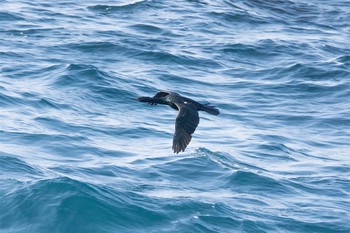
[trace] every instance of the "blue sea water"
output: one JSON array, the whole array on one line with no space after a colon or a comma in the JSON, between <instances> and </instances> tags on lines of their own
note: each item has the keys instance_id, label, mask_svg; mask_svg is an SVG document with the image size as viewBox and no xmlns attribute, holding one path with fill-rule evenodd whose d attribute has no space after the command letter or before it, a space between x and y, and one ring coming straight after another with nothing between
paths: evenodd
<instances>
[{"instance_id":1,"label":"blue sea water","mask_svg":"<svg viewBox=\"0 0 350 233\"><path fill-rule=\"evenodd\" d=\"M289 0L285 1L239 0L190 0L168 1L154 0L86 1L0 0L0 233L24 233L199 232L350 232L350 2L345 0ZM171 90L199 101L217 106L221 112L219 117L200 112L201 121L186 151L177 155L171 151L174 122L177 112L166 106L151 106L131 100L137 96L153 96L159 90Z\"/></svg>"}]
</instances>

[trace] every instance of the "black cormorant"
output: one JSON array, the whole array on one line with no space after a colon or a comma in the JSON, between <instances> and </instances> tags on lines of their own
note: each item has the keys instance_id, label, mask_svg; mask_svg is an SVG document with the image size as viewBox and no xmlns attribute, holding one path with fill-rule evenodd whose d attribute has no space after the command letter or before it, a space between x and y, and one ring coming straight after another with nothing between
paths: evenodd
<instances>
[{"instance_id":1,"label":"black cormorant","mask_svg":"<svg viewBox=\"0 0 350 233\"><path fill-rule=\"evenodd\" d=\"M204 111L208 113L213 115L217 115L220 113L218 109L208 104L202 104L197 102L193 100L182 96L177 93L173 92L168 92L162 91L157 93L154 97L140 97L135 100L142 102L147 102L152 105L161 104L168 105L174 109L179 111L178 115L176 119L175 128L175 133L173 139L173 144L172 148L177 155L180 151L184 151L188 144L190 143L192 136L191 136L194 132L199 123L199 116L198 111Z\"/></svg>"}]
</instances>

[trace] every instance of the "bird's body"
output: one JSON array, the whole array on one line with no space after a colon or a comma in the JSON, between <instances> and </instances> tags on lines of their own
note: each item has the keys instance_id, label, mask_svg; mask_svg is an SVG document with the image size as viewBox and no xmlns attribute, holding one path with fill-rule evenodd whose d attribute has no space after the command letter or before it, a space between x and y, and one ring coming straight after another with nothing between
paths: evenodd
<instances>
[{"instance_id":1,"label":"bird's body","mask_svg":"<svg viewBox=\"0 0 350 233\"><path fill-rule=\"evenodd\" d=\"M219 110L216 108L207 104L202 104L186 97L184 97L174 92L166 92L162 91L157 93L154 97L140 97L135 100L142 102L147 102L152 105L161 104L168 105L174 109L179 111L178 115L176 119L175 128L175 133L173 139L173 147L174 153L178 153L185 150L190 141L195 130L199 123L199 116L198 111L204 111L210 114L215 115L219 115Z\"/></svg>"}]
</instances>

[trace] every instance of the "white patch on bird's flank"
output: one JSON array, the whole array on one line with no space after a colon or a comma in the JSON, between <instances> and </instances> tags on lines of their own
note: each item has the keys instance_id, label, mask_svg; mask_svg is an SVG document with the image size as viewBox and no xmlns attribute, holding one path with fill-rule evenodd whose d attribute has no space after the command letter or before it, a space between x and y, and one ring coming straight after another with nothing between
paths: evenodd
<instances>
[{"instance_id":1,"label":"white patch on bird's flank","mask_svg":"<svg viewBox=\"0 0 350 233\"><path fill-rule=\"evenodd\" d=\"M187 104L186 100L184 103Z\"/></svg>"}]
</instances>

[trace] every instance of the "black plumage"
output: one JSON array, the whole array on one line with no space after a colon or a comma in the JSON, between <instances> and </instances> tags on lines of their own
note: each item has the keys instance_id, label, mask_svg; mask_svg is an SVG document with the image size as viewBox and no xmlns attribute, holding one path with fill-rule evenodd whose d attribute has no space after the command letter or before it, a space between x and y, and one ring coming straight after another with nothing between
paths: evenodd
<instances>
[{"instance_id":1,"label":"black plumage","mask_svg":"<svg viewBox=\"0 0 350 233\"><path fill-rule=\"evenodd\" d=\"M219 115L219 110L213 106L206 104L202 104L195 101L186 97L184 97L174 92L166 92L162 91L157 93L154 97L140 97L135 100L142 102L147 102L152 105L161 104L168 105L174 109L179 111L175 124L175 131L173 139L173 144L172 148L177 155L180 152L185 150L185 149L192 139L192 135L196 129L199 123L199 116L198 111L204 111L210 114L215 115Z\"/></svg>"}]
</instances>

